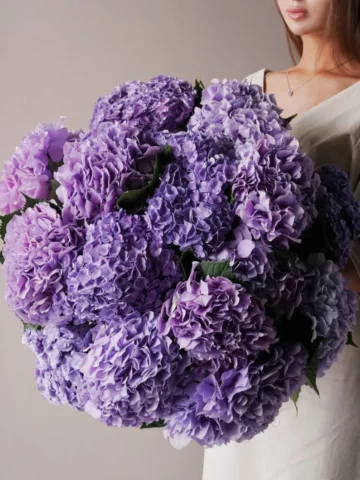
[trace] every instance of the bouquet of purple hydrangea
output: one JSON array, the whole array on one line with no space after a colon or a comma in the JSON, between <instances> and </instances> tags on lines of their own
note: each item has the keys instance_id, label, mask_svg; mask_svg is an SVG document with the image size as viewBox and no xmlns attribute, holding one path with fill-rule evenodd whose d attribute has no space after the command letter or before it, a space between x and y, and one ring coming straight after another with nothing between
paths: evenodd
<instances>
[{"instance_id":1,"label":"bouquet of purple hydrangea","mask_svg":"<svg viewBox=\"0 0 360 480\"><path fill-rule=\"evenodd\" d=\"M351 241L360 235L360 207L352 194L347 176L335 166L324 166L318 172L290 132L290 119L283 119L274 97L247 82L213 80L207 88L198 80L194 85L165 75L146 82L129 81L96 102L88 131L68 132L61 119L57 124L41 125L27 135L5 165L0 180L0 239L4 242L0 256L6 281L6 300L24 326L23 342L36 354L36 378L39 390L51 403L70 405L113 427L164 427L165 436L179 447L192 439L207 447L251 439L271 425L284 402L298 397L304 384L317 391L316 379L327 372L346 343L351 343L357 308L357 296L348 289L340 270L349 260Z\"/></svg>"}]
</instances>

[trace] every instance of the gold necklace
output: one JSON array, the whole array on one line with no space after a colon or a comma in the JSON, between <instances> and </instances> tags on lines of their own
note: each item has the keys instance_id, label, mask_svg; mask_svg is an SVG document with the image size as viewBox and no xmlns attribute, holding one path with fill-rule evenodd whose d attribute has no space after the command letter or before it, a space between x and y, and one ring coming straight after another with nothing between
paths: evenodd
<instances>
[{"instance_id":1,"label":"gold necklace","mask_svg":"<svg viewBox=\"0 0 360 480\"><path fill-rule=\"evenodd\" d=\"M292 90L289 81L289 77L290 69L287 70L287 76L286 76L288 88L288 95L291 96L295 93L294 92L303 86L311 80L321 73L323 73L331 71L341 66L352 59L353 58L351 58L336 66L331 69L320 71L311 76L311 77L304 82L295 88L293 89Z\"/></svg>"}]
</instances>

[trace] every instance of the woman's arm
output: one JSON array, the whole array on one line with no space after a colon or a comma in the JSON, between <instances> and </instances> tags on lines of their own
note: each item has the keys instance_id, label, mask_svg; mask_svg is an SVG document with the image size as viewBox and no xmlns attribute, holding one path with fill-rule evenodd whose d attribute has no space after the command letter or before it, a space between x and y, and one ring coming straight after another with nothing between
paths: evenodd
<instances>
[{"instance_id":1,"label":"woman's arm","mask_svg":"<svg viewBox=\"0 0 360 480\"><path fill-rule=\"evenodd\" d=\"M360 294L360 239L356 238L352 243L351 254L351 258L345 267L342 272L344 276L348 281L348 288ZM353 148L353 153L352 164L350 170L350 181L353 187L353 192L356 200L360 203L360 180L359 182L360 174L360 138L359 138Z\"/></svg>"},{"instance_id":2,"label":"woman's arm","mask_svg":"<svg viewBox=\"0 0 360 480\"><path fill-rule=\"evenodd\" d=\"M351 290L352 290L360 294L360 278L356 268L351 260L350 259L348 263L342 271L343 275L347 279L348 283L347 287Z\"/></svg>"}]
</instances>

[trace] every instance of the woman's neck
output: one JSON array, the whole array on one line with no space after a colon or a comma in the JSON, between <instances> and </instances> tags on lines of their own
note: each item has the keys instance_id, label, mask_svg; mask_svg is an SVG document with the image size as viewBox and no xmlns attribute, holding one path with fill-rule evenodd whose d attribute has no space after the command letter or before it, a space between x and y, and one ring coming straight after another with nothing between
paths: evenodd
<instances>
[{"instance_id":1,"label":"woman's neck","mask_svg":"<svg viewBox=\"0 0 360 480\"><path fill-rule=\"evenodd\" d=\"M334 59L334 45L332 41L324 42L322 35L311 34L302 36L303 44L303 54L296 68L312 73L332 69L334 73L338 71L335 67L346 61L345 67L350 68L352 61L347 62L350 55L342 54L337 50L336 55Z\"/></svg>"}]
</instances>

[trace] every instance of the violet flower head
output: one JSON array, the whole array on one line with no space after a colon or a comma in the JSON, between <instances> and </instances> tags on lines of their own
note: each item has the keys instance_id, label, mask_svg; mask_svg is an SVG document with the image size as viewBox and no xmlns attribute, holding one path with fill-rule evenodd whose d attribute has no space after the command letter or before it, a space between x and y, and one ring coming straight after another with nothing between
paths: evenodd
<instances>
[{"instance_id":1,"label":"violet flower head","mask_svg":"<svg viewBox=\"0 0 360 480\"><path fill-rule=\"evenodd\" d=\"M255 238L282 248L289 248L291 243L298 242L303 232L313 221L317 213L315 204L318 179L314 171L313 162L300 150L298 141L289 135L276 138L266 135L261 135L255 145L248 141L246 144L236 143L237 175L232 188L236 212L241 222L247 226Z\"/></svg>"},{"instance_id":2,"label":"violet flower head","mask_svg":"<svg viewBox=\"0 0 360 480\"><path fill-rule=\"evenodd\" d=\"M41 325L49 324L56 325L66 324L71 321L73 313L66 290L66 280L73 262L84 243L84 232L72 225L64 225L56 210L48 204L40 203L34 207L28 209L21 215L15 215L8 225L3 252L5 260L4 265L4 271L6 283L6 300L16 314L26 323Z\"/></svg>"},{"instance_id":3,"label":"violet flower head","mask_svg":"<svg viewBox=\"0 0 360 480\"><path fill-rule=\"evenodd\" d=\"M138 129L116 122L101 123L97 129L84 135L78 143L66 145L64 153L64 163L55 174L55 179L60 183L57 194L63 205L63 217L65 221L86 220L92 220L99 214L103 212L108 213L115 209L117 200L125 191L142 187L148 182L152 175L156 154L160 152L161 148L141 143L138 136Z\"/></svg>"},{"instance_id":4,"label":"violet flower head","mask_svg":"<svg viewBox=\"0 0 360 480\"><path fill-rule=\"evenodd\" d=\"M64 404L78 409L83 411L89 402L89 397L84 376L78 369L78 365L82 360L84 350L89 346L90 336L89 330L83 328L81 329L68 328L63 326L59 327L48 325L42 330L27 329L23 336L23 344L28 346L37 357L36 362L36 379L39 391L47 400L56 405Z\"/></svg>"},{"instance_id":5,"label":"violet flower head","mask_svg":"<svg viewBox=\"0 0 360 480\"><path fill-rule=\"evenodd\" d=\"M41 200L49 200L51 191L51 180L53 177L50 161L57 163L61 161L63 157L63 148L68 139L69 133L67 129L63 127L63 121L61 120L56 124L42 124L37 126L35 130L23 137L21 143L16 149L14 154L5 162L3 171L0 178L0 212L3 214L9 214L22 208L25 204L25 199L24 194L31 198Z\"/></svg>"},{"instance_id":6,"label":"violet flower head","mask_svg":"<svg viewBox=\"0 0 360 480\"><path fill-rule=\"evenodd\" d=\"M80 370L87 380L87 384L91 400L99 414L100 420L111 426L126 427L138 427L145 423L151 423L166 417L170 408L173 391L174 380L183 367L183 359L176 344L167 337L160 337L156 327L157 317L152 311L142 315L135 312L124 317L121 322L113 321L96 327L93 333L93 339Z\"/></svg>"},{"instance_id":7,"label":"violet flower head","mask_svg":"<svg viewBox=\"0 0 360 480\"><path fill-rule=\"evenodd\" d=\"M167 420L165 431L165 436L170 439L175 446L184 446L192 439L201 445L210 447L229 443L231 441L241 442L250 439L267 428L279 413L280 408L298 388L304 384L307 355L306 351L298 345L277 344L272 347L271 352L260 355L247 364L245 363L235 368L220 369L215 373L199 379L195 371L187 386L175 394L172 414Z\"/></svg>"},{"instance_id":8,"label":"violet flower head","mask_svg":"<svg viewBox=\"0 0 360 480\"><path fill-rule=\"evenodd\" d=\"M177 78L164 75L160 75L153 78L148 82L129 81L116 87L112 93L98 99L95 105L90 125L91 130L95 128L102 122L119 121L136 127L143 133L153 133L163 130L176 131L184 126L191 115L195 106L196 92L190 83Z\"/></svg>"},{"instance_id":9,"label":"violet flower head","mask_svg":"<svg viewBox=\"0 0 360 480\"><path fill-rule=\"evenodd\" d=\"M202 132L206 137L220 139L225 136L234 142L239 139L243 142L249 139L256 142L260 134L270 135L275 138L282 135L289 128L288 123L279 116L282 110L278 107L274 95L265 94L259 85L250 85L246 82L225 79L221 81L215 79L202 93L201 107L196 109L188 124L188 130L195 132Z\"/></svg>"},{"instance_id":10,"label":"violet flower head","mask_svg":"<svg viewBox=\"0 0 360 480\"><path fill-rule=\"evenodd\" d=\"M238 280L247 285L252 286L258 284L263 284L267 276L272 268L272 264L269 260L271 255L271 247L262 241L255 240L246 226L242 224L234 228L229 238L224 242L220 249L209 256L212 261L229 261L232 270Z\"/></svg>"},{"instance_id":11,"label":"violet flower head","mask_svg":"<svg viewBox=\"0 0 360 480\"><path fill-rule=\"evenodd\" d=\"M304 316L308 318L312 326L312 341L320 342L319 353L319 376L323 376L336 360L347 342L348 336L355 326L358 307L358 301L356 293L347 289L345 280L336 264L328 260L322 255L313 255L308 259L302 295L302 301L294 315L293 321L303 321Z\"/></svg>"},{"instance_id":12,"label":"violet flower head","mask_svg":"<svg viewBox=\"0 0 360 480\"><path fill-rule=\"evenodd\" d=\"M179 246L181 250L192 249L198 258L206 258L212 250L220 248L231 228L235 216L234 211L228 200L227 192L229 184L235 172L229 159L214 142L206 141L200 136L194 136L181 132L172 136L156 135L158 143L165 142L171 146L174 160L166 168L161 178L161 183L154 195L148 202L148 214L154 229L162 230L164 237L164 241L168 244Z\"/></svg>"},{"instance_id":13,"label":"violet flower head","mask_svg":"<svg viewBox=\"0 0 360 480\"><path fill-rule=\"evenodd\" d=\"M272 267L263 284L255 285L255 293L266 301L266 309L270 316L276 321L287 321L291 320L296 308L301 304L304 286L306 271L306 265L301 261L297 255L290 252L285 252L277 249L269 260Z\"/></svg>"},{"instance_id":14,"label":"violet flower head","mask_svg":"<svg viewBox=\"0 0 360 480\"><path fill-rule=\"evenodd\" d=\"M159 323L160 332L166 335L171 333L177 341L180 347L188 352L189 356L200 361L206 361L218 358L222 359L239 351L244 351L248 355L261 351L268 351L271 344L275 342L276 333L270 318L266 316L261 302L247 293L241 285L235 284L223 277L208 277L204 280L197 280L196 275L196 261L189 279L178 284L172 296L164 303Z\"/></svg>"},{"instance_id":15,"label":"violet flower head","mask_svg":"<svg viewBox=\"0 0 360 480\"><path fill-rule=\"evenodd\" d=\"M201 108L197 108L188 125L188 130L193 134L200 134L209 141L217 143L219 148L227 147L227 156L232 155L232 163L236 168L231 187L236 212L242 223L248 227L255 239L261 239L287 249L291 243L297 241L306 227L311 223L316 215L315 198L318 181L315 174L312 161L300 150L298 141L290 135L288 122L280 117L281 110L276 105L275 99L272 95L264 94L260 86L241 82L225 80L221 82L216 80L208 88L203 91Z\"/></svg>"},{"instance_id":16,"label":"violet flower head","mask_svg":"<svg viewBox=\"0 0 360 480\"><path fill-rule=\"evenodd\" d=\"M124 312L133 309L143 312L160 307L166 296L181 278L181 270L177 259L172 250L163 245L161 233L152 230L151 225L147 216L127 214L123 209L118 212L104 214L96 218L94 222L86 226L86 242L82 252L73 263L72 269L68 272L67 281L67 299L74 307L75 317L74 322L80 324L86 322L106 322L117 317L121 318Z\"/></svg>"},{"instance_id":17,"label":"violet flower head","mask_svg":"<svg viewBox=\"0 0 360 480\"><path fill-rule=\"evenodd\" d=\"M321 180L321 186L318 190L316 205L319 212L318 218L312 229L309 230L306 245L309 251L316 251L324 253L327 258L332 260L338 264L340 268L345 266L350 257L352 241L360 236L360 203L356 201L353 193L351 187L347 173L343 171L334 165L327 165L321 167L318 172Z\"/></svg>"}]
</instances>

